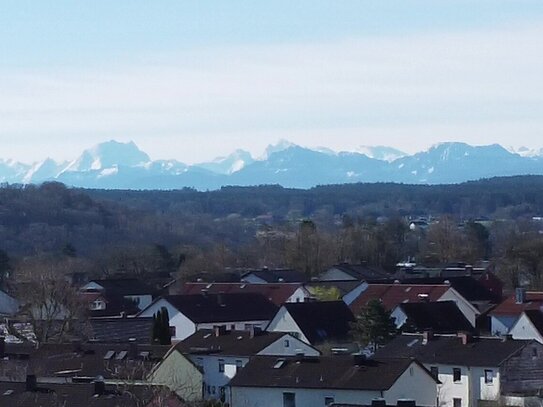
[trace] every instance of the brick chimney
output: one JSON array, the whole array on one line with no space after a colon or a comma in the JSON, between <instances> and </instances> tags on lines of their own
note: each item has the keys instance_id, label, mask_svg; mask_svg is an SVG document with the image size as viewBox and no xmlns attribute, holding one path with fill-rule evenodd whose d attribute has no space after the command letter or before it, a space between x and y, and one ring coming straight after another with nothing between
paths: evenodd
<instances>
[{"instance_id":1,"label":"brick chimney","mask_svg":"<svg viewBox=\"0 0 543 407\"><path fill-rule=\"evenodd\" d=\"M458 338L460 338L462 345L467 345L471 340L471 335L467 332L460 332L457 334Z\"/></svg>"},{"instance_id":2,"label":"brick chimney","mask_svg":"<svg viewBox=\"0 0 543 407\"><path fill-rule=\"evenodd\" d=\"M428 344L428 342L432 340L434 335L433 336L433 331L429 330L427 330L423 332L422 337L422 344L424 345Z\"/></svg>"}]
</instances>

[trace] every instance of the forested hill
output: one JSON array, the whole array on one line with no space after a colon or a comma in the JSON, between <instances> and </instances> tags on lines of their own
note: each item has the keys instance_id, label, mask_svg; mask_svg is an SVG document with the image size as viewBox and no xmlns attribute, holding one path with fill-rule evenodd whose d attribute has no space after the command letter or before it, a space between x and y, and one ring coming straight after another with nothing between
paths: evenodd
<instances>
[{"instance_id":1,"label":"forested hill","mask_svg":"<svg viewBox=\"0 0 543 407\"><path fill-rule=\"evenodd\" d=\"M384 216L435 216L450 214L462 219L470 219L484 217L499 219L539 216L543 214L543 176L522 176L520 177L498 178L462 184L431 186L392 184L354 184L321 186L306 190L288 189L277 186L237 187L226 187L216 191L200 192L190 189L171 191L134 191L70 189L58 183L47 183L40 186L5 186L0 189L0 237L3 250L19 255L59 251L67 243L74 245L80 253L88 254L121 245L159 244L170 245L187 244L205 246L220 242L230 246L242 245L254 239L256 231L263 225L285 225L308 217L324 227L329 227L344 215L368 219Z\"/></svg>"}]
</instances>

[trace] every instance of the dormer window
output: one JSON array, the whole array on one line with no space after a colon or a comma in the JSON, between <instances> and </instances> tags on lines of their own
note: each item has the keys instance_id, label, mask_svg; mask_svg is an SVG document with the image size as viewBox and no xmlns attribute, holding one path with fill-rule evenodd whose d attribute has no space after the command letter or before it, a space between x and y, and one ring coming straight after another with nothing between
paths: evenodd
<instances>
[{"instance_id":1,"label":"dormer window","mask_svg":"<svg viewBox=\"0 0 543 407\"><path fill-rule=\"evenodd\" d=\"M90 309L93 310L104 310L106 307L106 305L104 301L100 299L97 299L90 303Z\"/></svg>"}]
</instances>

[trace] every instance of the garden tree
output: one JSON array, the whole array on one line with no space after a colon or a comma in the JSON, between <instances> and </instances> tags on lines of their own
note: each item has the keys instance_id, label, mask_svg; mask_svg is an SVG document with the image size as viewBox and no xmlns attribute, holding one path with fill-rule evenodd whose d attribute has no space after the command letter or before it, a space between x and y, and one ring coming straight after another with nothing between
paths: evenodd
<instances>
[{"instance_id":1,"label":"garden tree","mask_svg":"<svg viewBox=\"0 0 543 407\"><path fill-rule=\"evenodd\" d=\"M79 270L78 264L83 264L76 261L41 258L23 262L16 270L17 280L15 284L16 296L21 302L20 317L32 325L38 342L49 342L53 341L60 342L80 334L79 326L83 325L87 318L87 306L77 288L71 285L67 276L68 271Z\"/></svg>"},{"instance_id":2,"label":"garden tree","mask_svg":"<svg viewBox=\"0 0 543 407\"><path fill-rule=\"evenodd\" d=\"M368 303L355 318L355 322L351 323L351 333L354 339L359 342L362 346L370 346L373 351L390 340L396 334L396 328L394 320L391 316L390 312L385 309L379 300L373 298Z\"/></svg>"},{"instance_id":3,"label":"garden tree","mask_svg":"<svg viewBox=\"0 0 543 407\"><path fill-rule=\"evenodd\" d=\"M463 251L462 237L457 224L453 218L448 216L442 216L438 222L433 223L428 227L426 241L426 246L424 250L424 256L429 261L433 260L438 263L446 263L463 258L462 249Z\"/></svg>"},{"instance_id":4,"label":"garden tree","mask_svg":"<svg viewBox=\"0 0 543 407\"><path fill-rule=\"evenodd\" d=\"M299 228L294 239L290 241L287 250L287 257L290 266L303 272L309 276L314 276L322 271L322 255L321 238L318 233L316 224L310 220L304 220L299 224Z\"/></svg>"},{"instance_id":5,"label":"garden tree","mask_svg":"<svg viewBox=\"0 0 543 407\"><path fill-rule=\"evenodd\" d=\"M171 335L169 321L169 315L168 311L166 307L162 307L153 317L152 342L154 343L158 343L162 345L171 345Z\"/></svg>"},{"instance_id":6,"label":"garden tree","mask_svg":"<svg viewBox=\"0 0 543 407\"><path fill-rule=\"evenodd\" d=\"M490 242L489 244L490 233L486 227L479 223L471 221L464 224L463 237L464 237L463 241L464 253L462 259L468 262L474 262L478 260L488 259L490 252Z\"/></svg>"},{"instance_id":7,"label":"garden tree","mask_svg":"<svg viewBox=\"0 0 543 407\"><path fill-rule=\"evenodd\" d=\"M5 285L10 276L10 274L12 270L11 261L8 255L4 250L0 249L0 289L5 289Z\"/></svg>"},{"instance_id":8,"label":"garden tree","mask_svg":"<svg viewBox=\"0 0 543 407\"><path fill-rule=\"evenodd\" d=\"M520 266L520 274L530 279L530 287L533 289L543 289L543 238L537 236L533 236L530 238L526 237L521 241L511 247L508 253L508 259L519 266Z\"/></svg>"},{"instance_id":9,"label":"garden tree","mask_svg":"<svg viewBox=\"0 0 543 407\"><path fill-rule=\"evenodd\" d=\"M334 301L341 300L342 298L340 290L336 287L321 287L317 286L312 289L312 295L319 301Z\"/></svg>"}]
</instances>

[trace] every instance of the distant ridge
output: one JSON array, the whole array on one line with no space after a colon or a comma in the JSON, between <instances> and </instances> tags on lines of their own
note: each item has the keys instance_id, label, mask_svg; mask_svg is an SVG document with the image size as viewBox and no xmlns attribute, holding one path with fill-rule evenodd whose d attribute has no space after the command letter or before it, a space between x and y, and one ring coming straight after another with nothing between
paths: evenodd
<instances>
[{"instance_id":1,"label":"distant ridge","mask_svg":"<svg viewBox=\"0 0 543 407\"><path fill-rule=\"evenodd\" d=\"M189 187L201 190L212 190L231 185L245 186L271 184L304 189L318 185L366 182L388 182L418 184L449 184L494 177L524 175L543 175L543 150L507 149L497 144L482 146L474 146L458 142L437 143L426 151L408 155L392 147L380 146L362 146L353 152L335 152L326 148L311 149L282 140L275 145L269 145L263 157L255 158L247 151L239 150L209 162L190 165L174 160L153 160L133 142L123 143L112 140L97 145L82 152L79 157L70 162L58 163L50 158L33 164L25 164L8 160L0 160L0 181L6 183L37 184L47 181L57 181L76 187L108 189L177 189Z\"/></svg>"}]
</instances>

